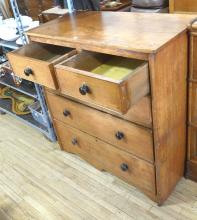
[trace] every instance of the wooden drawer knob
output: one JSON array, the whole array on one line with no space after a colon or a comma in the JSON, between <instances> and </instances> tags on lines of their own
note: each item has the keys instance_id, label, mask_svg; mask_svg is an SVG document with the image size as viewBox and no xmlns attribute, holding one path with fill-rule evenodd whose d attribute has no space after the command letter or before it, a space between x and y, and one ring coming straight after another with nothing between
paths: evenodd
<instances>
[{"instance_id":1,"label":"wooden drawer knob","mask_svg":"<svg viewBox=\"0 0 197 220\"><path fill-rule=\"evenodd\" d=\"M71 114L70 111L66 110L64 110L63 115L66 117L70 115Z\"/></svg>"},{"instance_id":2,"label":"wooden drawer knob","mask_svg":"<svg viewBox=\"0 0 197 220\"><path fill-rule=\"evenodd\" d=\"M87 95L85 94L90 93L90 91L89 87L85 84L83 84L79 89L80 94L83 95Z\"/></svg>"},{"instance_id":3,"label":"wooden drawer knob","mask_svg":"<svg viewBox=\"0 0 197 220\"><path fill-rule=\"evenodd\" d=\"M115 134L115 136L118 140L122 140L124 137L124 133L119 131Z\"/></svg>"},{"instance_id":4,"label":"wooden drawer knob","mask_svg":"<svg viewBox=\"0 0 197 220\"><path fill-rule=\"evenodd\" d=\"M121 170L124 172L126 172L129 168L127 164L123 163L120 165Z\"/></svg>"},{"instance_id":5,"label":"wooden drawer knob","mask_svg":"<svg viewBox=\"0 0 197 220\"><path fill-rule=\"evenodd\" d=\"M72 145L77 145L78 143L77 138L73 138L71 142L72 142Z\"/></svg>"},{"instance_id":6,"label":"wooden drawer knob","mask_svg":"<svg viewBox=\"0 0 197 220\"><path fill-rule=\"evenodd\" d=\"M25 67L24 74L27 76L33 75L33 71L30 67L27 67L26 69Z\"/></svg>"}]
</instances>

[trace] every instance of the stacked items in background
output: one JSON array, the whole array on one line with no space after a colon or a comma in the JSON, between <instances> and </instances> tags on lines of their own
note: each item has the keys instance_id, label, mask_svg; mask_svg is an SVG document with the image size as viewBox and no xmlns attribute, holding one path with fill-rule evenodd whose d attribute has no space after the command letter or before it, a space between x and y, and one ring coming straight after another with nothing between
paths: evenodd
<instances>
[{"instance_id":1,"label":"stacked items in background","mask_svg":"<svg viewBox=\"0 0 197 220\"><path fill-rule=\"evenodd\" d=\"M100 3L100 7L101 11L128 11L129 13L131 5L131 0L101 0Z\"/></svg>"},{"instance_id":2,"label":"stacked items in background","mask_svg":"<svg viewBox=\"0 0 197 220\"><path fill-rule=\"evenodd\" d=\"M7 72L11 69L7 68L5 67L8 67L8 61L6 56L6 52L8 52L11 50L0 47L0 78L5 76L6 72Z\"/></svg>"},{"instance_id":3,"label":"stacked items in background","mask_svg":"<svg viewBox=\"0 0 197 220\"><path fill-rule=\"evenodd\" d=\"M133 0L132 3L131 12L135 12L152 13L168 13L169 10L168 5L169 7L169 1L167 0Z\"/></svg>"},{"instance_id":4,"label":"stacked items in background","mask_svg":"<svg viewBox=\"0 0 197 220\"><path fill-rule=\"evenodd\" d=\"M8 11L10 6L12 10L13 14L7 16L2 9L2 5L0 0L0 114L9 114L13 116L27 124L37 129L41 132L51 141L56 141L56 137L53 128L50 118L48 114L48 109L46 105L42 87L27 80L23 80L19 77L15 75L6 57L7 52L17 49L22 45L27 42L22 39L24 32L39 25L39 21L36 21L30 16L23 16L20 14L27 14L26 12L18 9L24 6L20 4L19 8L17 4L20 0L6 0L9 2ZM48 1L38 0L32 1L22 0L26 3L31 3L37 6L41 3L45 4ZM6 18L14 15L14 18ZM38 19L38 13L35 18Z\"/></svg>"},{"instance_id":5,"label":"stacked items in background","mask_svg":"<svg viewBox=\"0 0 197 220\"><path fill-rule=\"evenodd\" d=\"M18 31L17 27L17 23L15 19L13 18L7 18L9 19L0 20L0 40L9 41L16 41L16 44L21 45L23 44L19 34ZM31 17L27 16L22 16L21 14L21 19L24 30L26 31L38 26L39 26L39 21L33 21Z\"/></svg>"}]
</instances>

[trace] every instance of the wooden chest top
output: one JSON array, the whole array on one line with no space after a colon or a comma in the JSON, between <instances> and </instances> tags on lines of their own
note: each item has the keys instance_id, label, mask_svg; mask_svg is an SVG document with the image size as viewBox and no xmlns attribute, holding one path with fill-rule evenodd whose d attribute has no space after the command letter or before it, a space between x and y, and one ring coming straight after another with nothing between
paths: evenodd
<instances>
[{"instance_id":1,"label":"wooden chest top","mask_svg":"<svg viewBox=\"0 0 197 220\"><path fill-rule=\"evenodd\" d=\"M118 52L122 55L121 51L132 52L138 52L147 54L154 53L179 34L187 30L187 27L191 20L196 16L192 15L156 14L135 13L125 12L80 12L70 15L66 15L60 18L54 20L29 31L27 34L31 40L46 43L55 44L77 48L92 50L108 53L107 51L117 54Z\"/></svg>"}]
</instances>

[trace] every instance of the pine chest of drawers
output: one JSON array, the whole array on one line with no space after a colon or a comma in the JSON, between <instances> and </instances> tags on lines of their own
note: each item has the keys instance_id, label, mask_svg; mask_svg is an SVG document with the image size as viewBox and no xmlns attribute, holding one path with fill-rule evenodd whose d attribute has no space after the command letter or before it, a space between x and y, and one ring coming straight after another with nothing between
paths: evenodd
<instances>
[{"instance_id":1,"label":"pine chest of drawers","mask_svg":"<svg viewBox=\"0 0 197 220\"><path fill-rule=\"evenodd\" d=\"M186 149L186 114L188 59L188 45L187 26L194 17L189 15L171 15L100 12L85 12L65 16L45 24L26 33L32 43L25 47L9 54L9 59L16 74L21 77L44 85L47 103L53 119L59 142L63 150L79 155L100 170L108 171L140 189L153 200L161 205L169 196L176 184L183 175ZM105 68L109 68L111 60L115 60L113 68L106 72ZM124 75L120 74L119 68L124 69Z\"/></svg>"}]
</instances>

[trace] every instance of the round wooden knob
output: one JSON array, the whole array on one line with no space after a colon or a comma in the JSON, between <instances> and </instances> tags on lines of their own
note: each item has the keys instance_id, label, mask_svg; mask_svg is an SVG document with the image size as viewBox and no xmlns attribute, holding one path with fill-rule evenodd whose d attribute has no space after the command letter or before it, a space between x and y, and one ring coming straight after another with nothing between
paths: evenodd
<instances>
[{"instance_id":1,"label":"round wooden knob","mask_svg":"<svg viewBox=\"0 0 197 220\"><path fill-rule=\"evenodd\" d=\"M33 71L30 67L27 67L26 69L25 67L24 74L27 76L33 75Z\"/></svg>"},{"instance_id":2,"label":"round wooden knob","mask_svg":"<svg viewBox=\"0 0 197 220\"><path fill-rule=\"evenodd\" d=\"M70 115L70 111L66 110L64 110L63 115L66 117Z\"/></svg>"},{"instance_id":3,"label":"round wooden knob","mask_svg":"<svg viewBox=\"0 0 197 220\"><path fill-rule=\"evenodd\" d=\"M71 142L72 142L72 145L77 145L78 143L77 138L73 138Z\"/></svg>"},{"instance_id":4,"label":"round wooden knob","mask_svg":"<svg viewBox=\"0 0 197 220\"><path fill-rule=\"evenodd\" d=\"M124 172L126 172L129 168L127 164L123 163L120 165L121 170Z\"/></svg>"},{"instance_id":5,"label":"round wooden knob","mask_svg":"<svg viewBox=\"0 0 197 220\"><path fill-rule=\"evenodd\" d=\"M124 137L124 133L119 131L115 134L115 136L118 140L122 140Z\"/></svg>"},{"instance_id":6,"label":"round wooden knob","mask_svg":"<svg viewBox=\"0 0 197 220\"><path fill-rule=\"evenodd\" d=\"M90 93L90 90L88 86L84 84L79 88L79 89L80 94L83 95L87 95L85 94Z\"/></svg>"}]
</instances>

